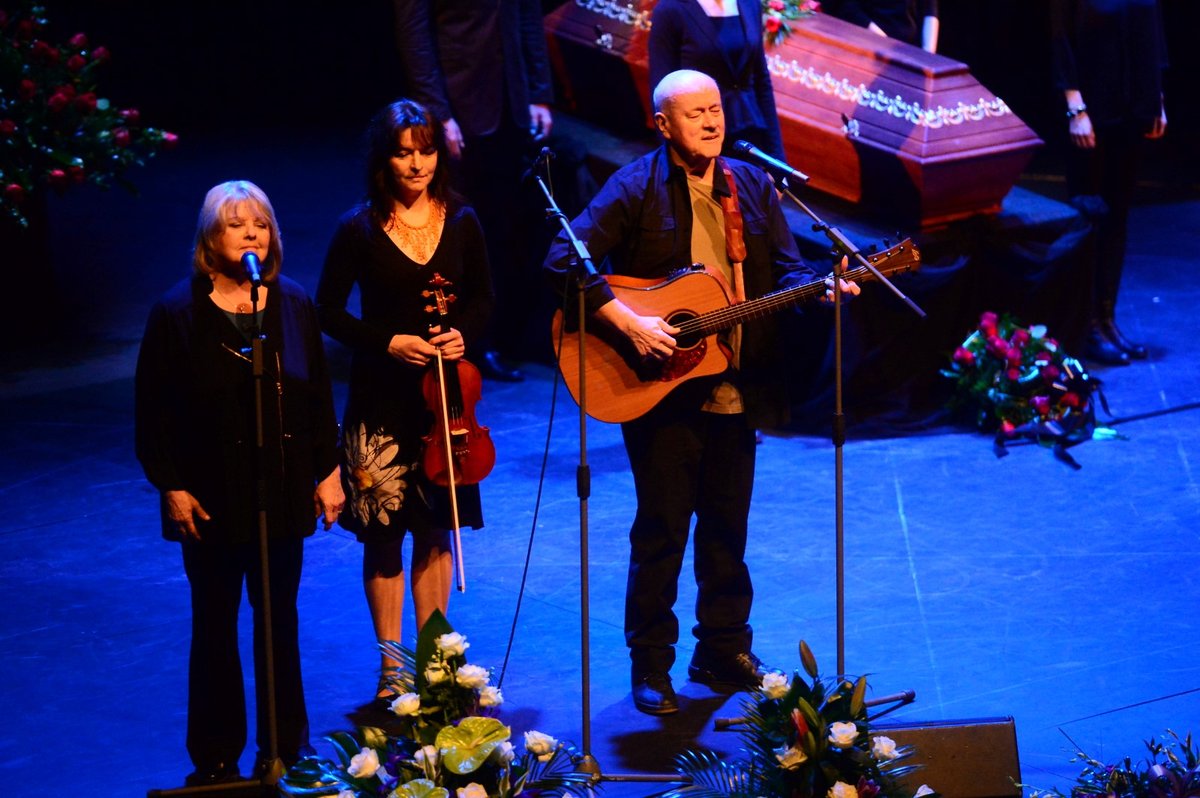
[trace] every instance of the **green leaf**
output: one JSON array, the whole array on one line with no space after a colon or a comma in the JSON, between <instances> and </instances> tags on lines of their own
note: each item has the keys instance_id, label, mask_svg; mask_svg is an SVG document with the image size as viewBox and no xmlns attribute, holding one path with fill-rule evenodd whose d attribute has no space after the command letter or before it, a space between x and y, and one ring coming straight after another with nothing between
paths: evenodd
<instances>
[{"instance_id":1,"label":"green leaf","mask_svg":"<svg viewBox=\"0 0 1200 798\"><path fill-rule=\"evenodd\" d=\"M451 772L461 775L472 773L480 767L500 744L508 740L511 735L511 730L497 719L472 716L463 719L458 726L446 726L438 733L435 744L440 752L442 765Z\"/></svg>"},{"instance_id":2,"label":"green leaf","mask_svg":"<svg viewBox=\"0 0 1200 798\"><path fill-rule=\"evenodd\" d=\"M352 757L360 753L362 747L357 739L352 734L345 732L335 732L325 738L332 744L335 751L343 768L348 768Z\"/></svg>"},{"instance_id":3,"label":"green leaf","mask_svg":"<svg viewBox=\"0 0 1200 798\"><path fill-rule=\"evenodd\" d=\"M864 708L865 694L867 686L867 681L865 676L860 676L855 684L851 698L850 710L851 716L856 718L860 716Z\"/></svg>"}]
</instances>

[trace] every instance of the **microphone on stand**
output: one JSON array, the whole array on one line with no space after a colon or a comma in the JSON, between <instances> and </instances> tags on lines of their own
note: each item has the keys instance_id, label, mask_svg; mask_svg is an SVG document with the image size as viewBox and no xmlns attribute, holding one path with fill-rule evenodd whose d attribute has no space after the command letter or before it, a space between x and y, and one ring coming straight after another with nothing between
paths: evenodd
<instances>
[{"instance_id":1,"label":"microphone on stand","mask_svg":"<svg viewBox=\"0 0 1200 798\"><path fill-rule=\"evenodd\" d=\"M800 183L808 182L809 177L800 171L795 169L785 162L767 154L746 140L738 140L733 144L733 149L748 155L757 160L765 167Z\"/></svg>"},{"instance_id":2,"label":"microphone on stand","mask_svg":"<svg viewBox=\"0 0 1200 798\"><path fill-rule=\"evenodd\" d=\"M539 169L544 168L548 170L550 162L555 156L553 152L549 147L543 146L538 154L522 176L522 184L533 182L538 173Z\"/></svg>"},{"instance_id":3,"label":"microphone on stand","mask_svg":"<svg viewBox=\"0 0 1200 798\"><path fill-rule=\"evenodd\" d=\"M246 251L242 256L241 261L246 273L253 287L257 288L262 285L261 266L260 261L257 255L251 251Z\"/></svg>"}]
</instances>

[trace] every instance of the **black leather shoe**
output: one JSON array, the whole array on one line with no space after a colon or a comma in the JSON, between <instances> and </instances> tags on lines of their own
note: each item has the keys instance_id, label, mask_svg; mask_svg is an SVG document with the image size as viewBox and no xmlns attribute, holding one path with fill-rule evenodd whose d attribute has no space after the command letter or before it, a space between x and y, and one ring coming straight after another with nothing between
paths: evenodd
<instances>
[{"instance_id":1,"label":"black leather shoe","mask_svg":"<svg viewBox=\"0 0 1200 798\"><path fill-rule=\"evenodd\" d=\"M521 382L525 379L523 373L507 364L501 357L498 352L489 350L484 353L478 365L481 372L484 377L492 380L504 382Z\"/></svg>"},{"instance_id":2,"label":"black leather shoe","mask_svg":"<svg viewBox=\"0 0 1200 798\"><path fill-rule=\"evenodd\" d=\"M633 677L632 684L632 694L635 705L642 712L652 715L662 715L674 713L679 709L677 697L668 674L655 672Z\"/></svg>"},{"instance_id":3,"label":"black leather shoe","mask_svg":"<svg viewBox=\"0 0 1200 798\"><path fill-rule=\"evenodd\" d=\"M1130 364L1129 355L1105 335L1102 327L1097 322L1089 331L1085 347L1085 356L1089 361L1108 365L1124 366Z\"/></svg>"},{"instance_id":4,"label":"black leather shoe","mask_svg":"<svg viewBox=\"0 0 1200 798\"><path fill-rule=\"evenodd\" d=\"M1148 351L1144 345L1130 341L1117 326L1114 319L1104 319L1101 325L1105 337L1114 344L1131 359L1147 359Z\"/></svg>"},{"instance_id":5,"label":"black leather shoe","mask_svg":"<svg viewBox=\"0 0 1200 798\"><path fill-rule=\"evenodd\" d=\"M209 785L227 783L240 780L241 777L235 764L231 766L224 763L218 763L211 766L199 767L192 773L185 777L184 783L186 787L199 787Z\"/></svg>"},{"instance_id":6,"label":"black leather shoe","mask_svg":"<svg viewBox=\"0 0 1200 798\"><path fill-rule=\"evenodd\" d=\"M754 689L761 685L763 676L773 670L766 667L758 657L750 652L742 652L729 659L712 659L694 656L688 667L688 680L714 687L741 689Z\"/></svg>"}]
</instances>

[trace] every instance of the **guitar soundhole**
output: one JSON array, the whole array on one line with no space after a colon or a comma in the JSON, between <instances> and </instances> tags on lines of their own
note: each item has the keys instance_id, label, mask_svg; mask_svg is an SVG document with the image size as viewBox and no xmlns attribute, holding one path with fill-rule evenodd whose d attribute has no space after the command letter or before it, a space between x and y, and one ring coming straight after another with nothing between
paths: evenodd
<instances>
[{"instance_id":1,"label":"guitar soundhole","mask_svg":"<svg viewBox=\"0 0 1200 798\"><path fill-rule=\"evenodd\" d=\"M649 360L644 360L635 366L634 371L642 382L672 382L684 377L703 361L707 352L707 340L701 333L683 333L676 337L677 348L669 359L661 362ZM695 318L694 314L686 313L677 313L667 318L668 323L676 327Z\"/></svg>"}]
</instances>

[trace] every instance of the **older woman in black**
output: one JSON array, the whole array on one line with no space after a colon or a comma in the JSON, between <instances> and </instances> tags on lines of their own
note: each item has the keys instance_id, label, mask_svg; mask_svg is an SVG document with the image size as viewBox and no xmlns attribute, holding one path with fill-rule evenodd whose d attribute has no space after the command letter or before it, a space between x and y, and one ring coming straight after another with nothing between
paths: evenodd
<instances>
[{"instance_id":1,"label":"older woman in black","mask_svg":"<svg viewBox=\"0 0 1200 798\"><path fill-rule=\"evenodd\" d=\"M313 308L302 287L279 274L283 252L274 213L266 194L251 182L233 180L210 189L200 213L193 258L193 275L168 291L151 310L139 355L136 377L136 452L148 479L160 491L164 538L180 542L192 600L187 746L196 769L186 780L192 786L238 778L238 761L247 737L242 669L238 655L238 611L243 581L254 613L257 731L260 765L271 750L267 713L257 479L263 479L267 527L271 617L279 758L290 765L308 750L308 726L301 678L296 604L305 538L315 532L315 518L324 515L326 530L336 520L344 500L339 477L336 422L320 331ZM251 336L261 329L264 360L263 447L259 457L256 439L255 393L250 354ZM256 318L242 258L252 252L263 265Z\"/></svg>"},{"instance_id":2,"label":"older woman in black","mask_svg":"<svg viewBox=\"0 0 1200 798\"><path fill-rule=\"evenodd\" d=\"M349 395L343 422L344 481L349 501L340 524L355 532L364 546L363 581L376 636L380 640L399 640L406 585L400 546L407 531L413 532L412 593L418 630L434 610L447 611L452 569L448 530L451 524L446 489L432 485L418 467L423 435L430 432L432 419L422 396L421 379L439 352L449 362L463 357L468 344L479 339L491 309L493 296L485 244L476 214L458 200L449 187L449 160L442 126L419 104L404 99L385 108L372 122L367 135L367 199L342 217L328 251L316 298L324 332L354 350ZM426 311L431 301L425 294L435 273L451 283L455 298L444 325ZM477 484L457 489L460 526L482 527L483 522ZM352 287L358 284L362 312L355 316L346 306ZM399 664L384 655L384 670Z\"/></svg>"}]
</instances>

